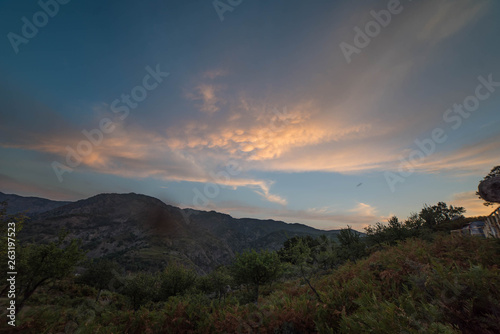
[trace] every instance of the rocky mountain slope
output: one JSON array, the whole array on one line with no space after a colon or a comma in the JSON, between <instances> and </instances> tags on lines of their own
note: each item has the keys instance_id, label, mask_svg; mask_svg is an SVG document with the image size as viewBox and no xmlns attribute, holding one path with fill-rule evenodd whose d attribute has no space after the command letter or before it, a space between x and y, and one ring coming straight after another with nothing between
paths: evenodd
<instances>
[{"instance_id":1,"label":"rocky mountain slope","mask_svg":"<svg viewBox=\"0 0 500 334\"><path fill-rule=\"evenodd\" d=\"M10 212L29 210L31 217L18 237L27 242L42 242L55 239L61 230L67 230L69 238L77 238L82 240L82 247L88 251L87 255L94 258L105 257L113 259L129 270L157 270L174 261L189 265L201 272L207 272L219 265L229 263L236 253L250 248L261 249L279 249L285 240L291 237L304 235L317 236L325 234L334 238L339 231L324 231L300 224L288 224L282 221L250 219L237 219L222 213L183 209L168 205L153 197L131 193L129 194L102 194L83 200L70 203L28 200L22 201L16 197L11 197L14 201L14 209L10 208ZM36 204L35 209L29 207L32 203ZM45 202L47 210L42 209Z\"/></svg>"}]
</instances>

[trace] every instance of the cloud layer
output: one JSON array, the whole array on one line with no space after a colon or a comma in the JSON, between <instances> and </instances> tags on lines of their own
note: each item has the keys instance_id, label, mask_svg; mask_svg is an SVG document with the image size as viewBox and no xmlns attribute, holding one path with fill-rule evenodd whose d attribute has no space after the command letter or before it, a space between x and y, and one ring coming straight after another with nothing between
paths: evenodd
<instances>
[{"instance_id":1,"label":"cloud layer","mask_svg":"<svg viewBox=\"0 0 500 334\"><path fill-rule=\"evenodd\" d=\"M299 191L278 192L275 179L265 176L274 173L323 173L355 175L398 170L400 163L415 147L415 140L427 138L435 127L444 127L450 139L436 148L436 152L413 166L418 175L445 173L457 177L484 175L497 162L500 151L500 135L496 126L484 127L480 135L469 135L485 123L498 121L499 90L457 131L449 130L443 122L443 113L455 103L460 103L475 90L478 76L492 74L500 82L500 66L496 60L483 67L481 61L466 67L453 63L456 47L464 53L470 49L459 40L468 36L491 6L489 1L448 0L437 2L402 2L405 9L348 64L338 46L342 41L353 42L355 26L363 27L372 17L369 11L383 9L387 2L363 4L351 9L349 15L326 17L309 31L284 37L294 41L287 43L279 40L272 47L264 32L274 38L284 33L277 27L258 34L260 27L251 30L255 35L225 37L231 42L210 45L200 42L207 54L206 58L197 56L195 69L176 80L174 71L166 81L183 88L175 90L165 85L153 92L132 117L124 121L111 112L109 104L96 97L90 104L98 107L75 108L70 115L48 103L6 90L0 97L4 111L0 117L0 144L2 148L38 152L49 167L53 160L67 165L68 148L76 150L86 138L81 131L98 128L101 118L111 118L116 128L82 157L75 171L140 179L152 178L166 182L215 183L234 189L246 189L269 205L261 208L219 205L228 212L252 212L260 210L276 217L342 223L360 226L380 220L384 212L363 200L354 200L341 212L324 208L289 208L290 198ZM483 212L467 191L453 198L454 203L466 203L474 213ZM229 162L238 165L239 172L227 178L214 178Z\"/></svg>"}]
</instances>

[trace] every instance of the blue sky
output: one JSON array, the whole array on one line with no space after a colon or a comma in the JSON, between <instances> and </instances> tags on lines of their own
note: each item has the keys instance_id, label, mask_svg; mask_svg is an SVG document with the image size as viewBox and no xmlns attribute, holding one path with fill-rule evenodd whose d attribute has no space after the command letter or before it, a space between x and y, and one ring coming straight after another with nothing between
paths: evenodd
<instances>
[{"instance_id":1,"label":"blue sky","mask_svg":"<svg viewBox=\"0 0 500 334\"><path fill-rule=\"evenodd\" d=\"M341 1L231 1L221 0L217 10L213 1L68 1L7 1L0 3L0 32L5 36L0 43L0 191L56 199L76 200L104 192L135 192L155 196L173 205L225 212L237 217L273 218L328 229L350 226L360 229L394 215L404 218L424 205L440 201L465 206L471 216L490 212L474 194L478 181L500 162L500 86L499 3L495 1ZM79 158L70 166L66 158L72 149ZM471 111L453 111L453 106L468 103ZM93 143L83 134L84 130L95 134ZM344 44L357 50L346 56ZM415 141L429 144L425 153ZM439 132L439 142L432 140L434 131ZM36 35L25 23L37 29Z\"/></svg>"}]
</instances>

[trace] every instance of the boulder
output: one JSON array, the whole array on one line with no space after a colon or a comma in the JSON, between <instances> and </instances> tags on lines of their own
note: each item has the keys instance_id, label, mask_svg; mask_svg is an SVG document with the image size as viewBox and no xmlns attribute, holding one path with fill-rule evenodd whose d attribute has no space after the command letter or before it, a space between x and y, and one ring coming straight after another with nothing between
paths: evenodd
<instances>
[{"instance_id":1,"label":"boulder","mask_svg":"<svg viewBox=\"0 0 500 334\"><path fill-rule=\"evenodd\" d=\"M496 176L488 179L480 183L479 188L479 195L486 201L494 203L500 203L500 176Z\"/></svg>"}]
</instances>

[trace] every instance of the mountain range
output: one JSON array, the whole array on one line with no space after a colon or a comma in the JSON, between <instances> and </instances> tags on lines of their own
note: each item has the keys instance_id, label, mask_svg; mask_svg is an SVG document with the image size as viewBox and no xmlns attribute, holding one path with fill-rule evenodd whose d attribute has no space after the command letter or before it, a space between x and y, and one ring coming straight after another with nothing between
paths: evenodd
<instances>
[{"instance_id":1,"label":"mountain range","mask_svg":"<svg viewBox=\"0 0 500 334\"><path fill-rule=\"evenodd\" d=\"M191 267L202 273L210 271L218 266L230 263L236 253L249 249L278 250L287 239L296 236L309 236L316 237L324 234L334 239L340 230L320 230L301 224L291 224L280 221L245 218L238 219L222 213L189 209L183 209L169 205L153 197L133 193L125 194L101 194L74 202L54 201L47 199L0 193L0 202L8 201L8 214L23 212L29 217L18 237L22 242L33 242L40 243L55 240L63 229L68 233L67 238L76 238L82 240L82 247L90 258L108 258L117 262L129 271L146 270L157 270L173 262L178 262Z\"/></svg>"}]
</instances>

